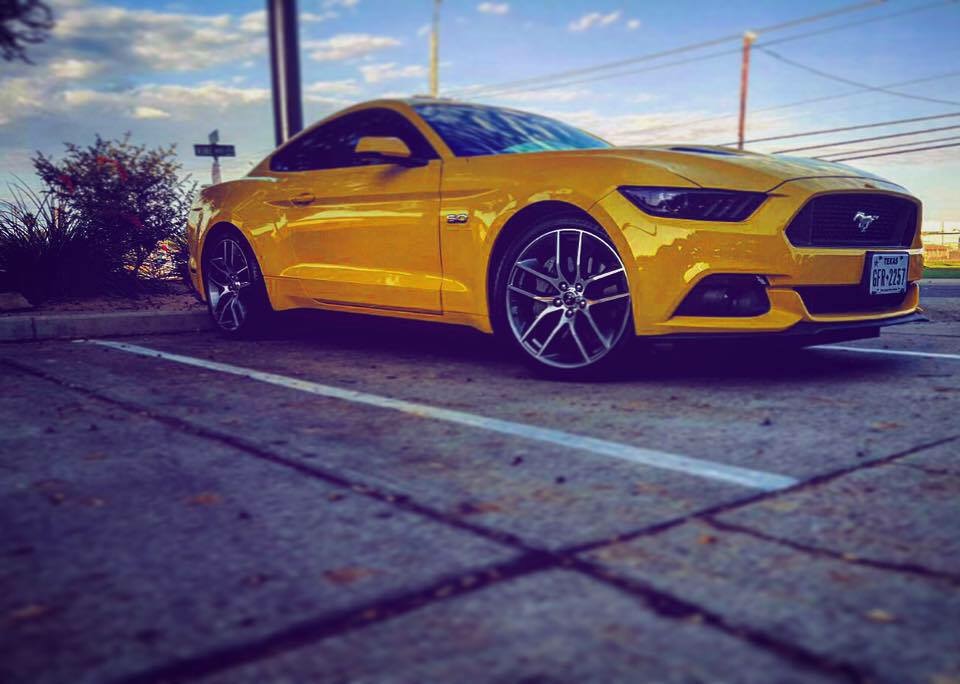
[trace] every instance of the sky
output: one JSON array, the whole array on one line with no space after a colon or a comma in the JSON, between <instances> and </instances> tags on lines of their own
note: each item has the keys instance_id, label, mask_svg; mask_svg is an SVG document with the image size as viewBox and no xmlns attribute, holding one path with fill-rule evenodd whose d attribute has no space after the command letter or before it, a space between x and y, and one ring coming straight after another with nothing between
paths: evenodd
<instances>
[{"instance_id":1,"label":"sky","mask_svg":"<svg viewBox=\"0 0 960 684\"><path fill-rule=\"evenodd\" d=\"M736 140L742 33L748 29L758 33L751 60L746 139L960 112L960 2L947 0L809 0L803 3L781 0L671 0L513 0L509 1L443 0L440 27L440 95L540 112L579 125L617 144L728 143ZM221 142L236 145L238 157L223 161L224 178L241 177L274 147L264 2L255 0L155 1L53 0L56 26L48 42L29 49L34 65L0 62L0 186L18 177L33 183L32 153L60 154L66 141L81 144L130 132L134 141L152 145L176 143L186 171L208 183L210 160L193 157L191 144L205 142L210 130L219 129ZM305 122L312 122L353 103L382 96L406 96L427 91L429 29L433 0L299 0L301 61ZM906 186L924 201L927 224L960 225L960 146L848 162ZM796 153L814 155L960 135L960 116L746 145L762 152L947 126L955 129ZM710 41L712 46L560 78L555 75ZM778 24L854 6L858 8L820 20L777 29ZM898 95L867 88L890 87Z\"/></svg>"}]
</instances>

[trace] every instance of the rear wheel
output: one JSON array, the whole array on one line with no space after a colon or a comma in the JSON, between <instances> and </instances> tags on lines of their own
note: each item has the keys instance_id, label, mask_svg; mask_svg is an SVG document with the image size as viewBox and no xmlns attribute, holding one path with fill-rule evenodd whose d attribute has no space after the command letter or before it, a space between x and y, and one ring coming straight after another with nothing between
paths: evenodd
<instances>
[{"instance_id":1,"label":"rear wheel","mask_svg":"<svg viewBox=\"0 0 960 684\"><path fill-rule=\"evenodd\" d=\"M520 234L506 251L498 269L494 286L493 310L495 327L538 371L554 377L573 379L588 377L612 369L631 339L631 298L625 269L614 247L595 223L580 217L555 216L538 222Z\"/></svg>"},{"instance_id":2,"label":"rear wheel","mask_svg":"<svg viewBox=\"0 0 960 684\"><path fill-rule=\"evenodd\" d=\"M245 241L235 233L226 231L212 237L213 242L205 250L203 265L204 282L209 312L214 323L221 332L230 337L246 337L262 332L265 320L271 312L261 271L253 253Z\"/></svg>"}]
</instances>

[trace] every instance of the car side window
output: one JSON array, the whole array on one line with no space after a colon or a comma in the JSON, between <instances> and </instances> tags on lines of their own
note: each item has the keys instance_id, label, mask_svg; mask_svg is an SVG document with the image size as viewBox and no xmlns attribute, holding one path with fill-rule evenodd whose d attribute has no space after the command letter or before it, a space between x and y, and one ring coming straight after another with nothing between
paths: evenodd
<instances>
[{"instance_id":1,"label":"car side window","mask_svg":"<svg viewBox=\"0 0 960 684\"><path fill-rule=\"evenodd\" d=\"M271 161L271 171L298 171L340 168L378 163L355 154L354 150L358 140L365 136L387 136L400 138L407 144L413 156L428 159L438 158L436 151L410 121L397 112L387 109L370 109L342 116L312 131L274 155Z\"/></svg>"}]
</instances>

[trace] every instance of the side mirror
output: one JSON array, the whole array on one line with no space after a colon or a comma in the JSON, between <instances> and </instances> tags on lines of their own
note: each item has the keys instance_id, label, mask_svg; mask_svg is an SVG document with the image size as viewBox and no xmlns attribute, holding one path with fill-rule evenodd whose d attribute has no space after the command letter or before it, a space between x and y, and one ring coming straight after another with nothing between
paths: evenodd
<instances>
[{"instance_id":1,"label":"side mirror","mask_svg":"<svg viewBox=\"0 0 960 684\"><path fill-rule=\"evenodd\" d=\"M364 136L359 139L355 148L355 153L359 156L381 163L391 163L406 166L421 166L426 164L426 160L422 160L414 157L406 143L398 137L378 136Z\"/></svg>"}]
</instances>

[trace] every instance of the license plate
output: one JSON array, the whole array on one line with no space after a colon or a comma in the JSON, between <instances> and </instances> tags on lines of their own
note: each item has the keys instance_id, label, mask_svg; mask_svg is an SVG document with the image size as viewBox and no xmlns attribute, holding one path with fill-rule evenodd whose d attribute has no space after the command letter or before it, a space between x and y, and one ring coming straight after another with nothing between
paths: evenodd
<instances>
[{"instance_id":1,"label":"license plate","mask_svg":"<svg viewBox=\"0 0 960 684\"><path fill-rule=\"evenodd\" d=\"M868 285L870 295L880 295L902 293L906 291L908 267L908 254L902 253L874 253L869 255Z\"/></svg>"}]
</instances>

